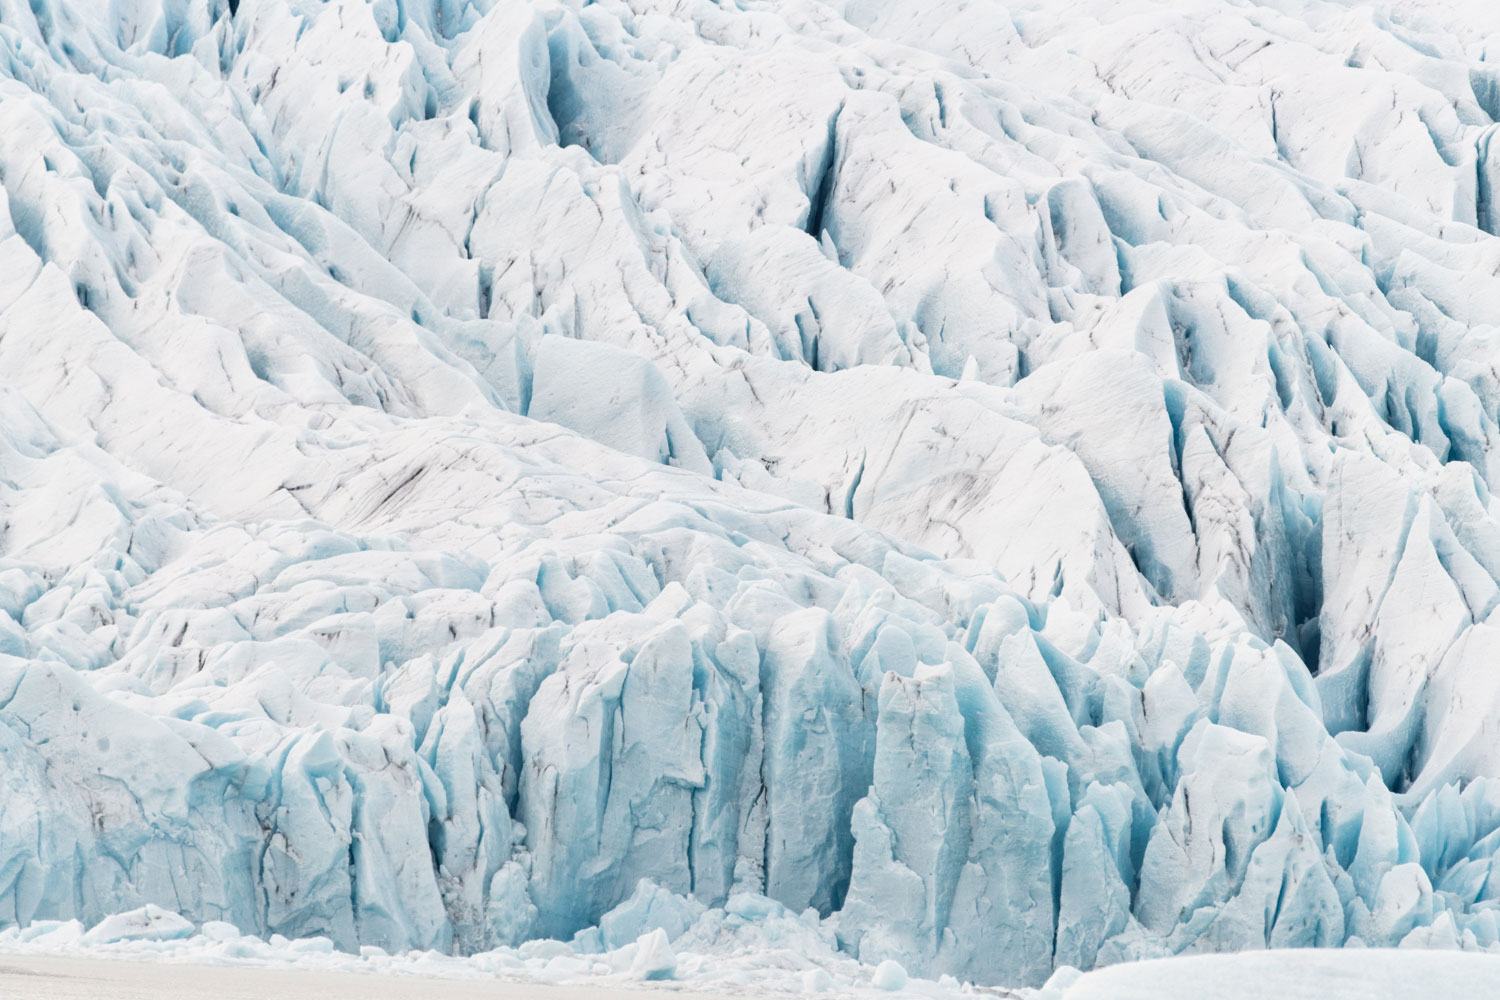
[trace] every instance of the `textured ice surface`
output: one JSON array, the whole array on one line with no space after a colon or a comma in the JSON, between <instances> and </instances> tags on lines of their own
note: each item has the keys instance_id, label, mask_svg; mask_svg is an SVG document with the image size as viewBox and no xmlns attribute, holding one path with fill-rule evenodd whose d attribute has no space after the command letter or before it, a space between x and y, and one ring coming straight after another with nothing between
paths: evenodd
<instances>
[{"instance_id":1,"label":"textured ice surface","mask_svg":"<svg viewBox=\"0 0 1500 1000\"><path fill-rule=\"evenodd\" d=\"M875 968L838 951L832 934L812 912L796 915L763 898L739 896L713 911L701 906L686 932L657 927L629 940L600 948L597 941L532 941L515 948L503 946L460 957L433 951L388 952L366 945L356 954L338 951L327 937L288 939L275 934L268 940L242 934L230 924L210 922L199 928L153 907L113 916L87 932L77 921L37 921L27 928L0 929L0 994L13 984L13 971L45 971L51 963L70 958L105 959L111 964L149 962L157 964L163 997L175 997L173 968L183 965L378 974L383 981L420 977L423 984L457 981L488 983L491 997L497 988L511 996L517 984L575 988L574 992L557 991L555 996L642 996L641 988L662 987L692 998L707 992L727 995L826 993L859 1000L878 1000L898 988L905 996L949 1000L973 992L948 976L937 981L908 978L898 963L888 961ZM378 980L339 983L337 996L384 992ZM22 979L25 996L50 996L43 981ZM235 978L230 985L247 992L255 977ZM201 983L197 992L182 991L196 1000L215 991ZM97 985L88 999L116 994ZM304 996L293 985L287 996ZM406 995L416 996L421 988L413 986Z\"/></svg>"},{"instance_id":2,"label":"textured ice surface","mask_svg":"<svg viewBox=\"0 0 1500 1000\"><path fill-rule=\"evenodd\" d=\"M909 1000L957 1000L996 993L943 977L936 981L912 978L892 959L873 967L834 952L803 920L784 913L751 917L709 953L674 951L672 980L645 976L647 943L664 929L600 954L556 942L533 942L518 949L503 947L459 958L428 951L392 955L368 946L357 955L336 951L326 938L264 940L243 936L227 924L209 924L188 936L136 937L90 942L77 922L39 923L25 931L0 930L0 989L40 1000L95 1000L98 996L195 1000L207 995L243 998L271 995L283 1000L352 995L387 998L509 996L609 1000L676 997L830 995L849 1000L881 1000L895 993ZM1197 1000L1208 995L1233 1000L1364 1000L1437 996L1459 1000L1491 1000L1500 988L1500 955L1406 948L1402 950L1350 948L1184 956L1122 964L1086 973L1064 965L1041 988L1000 991L1013 1000ZM751 927L771 935L758 939L743 933ZM685 948L703 947L702 940L683 941ZM141 913L122 915L138 924Z\"/></svg>"},{"instance_id":3,"label":"textured ice surface","mask_svg":"<svg viewBox=\"0 0 1500 1000\"><path fill-rule=\"evenodd\" d=\"M1500 513L1490 489L1500 475L1500 217L1493 205L1500 10L1488 1L1333 3L600 0L240 0L0 0L0 925L75 919L107 938L213 926L362 947L470 953L552 937L604 954L645 939L643 977L785 911L869 969L1037 986L1055 969L1190 951L1349 943L1493 947L1500 943Z\"/></svg>"}]
</instances>

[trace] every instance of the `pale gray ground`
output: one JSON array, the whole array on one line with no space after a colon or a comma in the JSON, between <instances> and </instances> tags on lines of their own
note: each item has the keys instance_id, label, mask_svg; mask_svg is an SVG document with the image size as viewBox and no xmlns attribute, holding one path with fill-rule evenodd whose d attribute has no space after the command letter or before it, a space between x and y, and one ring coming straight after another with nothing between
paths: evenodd
<instances>
[{"instance_id":1,"label":"pale gray ground","mask_svg":"<svg viewBox=\"0 0 1500 1000\"><path fill-rule=\"evenodd\" d=\"M244 967L154 963L66 957L0 956L0 997L4 1000L345 1000L480 1000L614 1000L618 998L650 1000L668 995L668 991L612 986L575 987L509 982L495 979L447 980L396 975L381 975ZM672 990L670 996L684 1000L706 1000L707 995Z\"/></svg>"}]
</instances>

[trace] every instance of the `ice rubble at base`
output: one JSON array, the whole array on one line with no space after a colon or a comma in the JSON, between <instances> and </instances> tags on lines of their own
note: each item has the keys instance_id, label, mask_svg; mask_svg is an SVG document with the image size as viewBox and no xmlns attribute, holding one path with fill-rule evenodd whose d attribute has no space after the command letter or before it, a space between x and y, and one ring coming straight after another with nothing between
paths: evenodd
<instances>
[{"instance_id":1,"label":"ice rubble at base","mask_svg":"<svg viewBox=\"0 0 1500 1000\"><path fill-rule=\"evenodd\" d=\"M721 909L691 908L694 921L675 933L680 950L669 946L667 930L657 927L616 948L601 948L596 934L582 935L571 944L541 940L460 957L430 951L392 954L371 946L356 954L337 952L327 938L261 940L222 922L208 922L200 928L152 905L108 919L86 933L78 921L51 921L0 931L0 974L30 956L155 963L159 982L170 992L174 965L277 968L487 983L537 983L592 990L689 990L698 995L832 995L860 1000L875 1000L892 995L948 1000L997 993L943 976L936 981L910 977L900 964L889 959L872 968L838 952L832 935L810 910L797 917L764 897L739 895ZM1419 945L1398 950L1331 949L1183 956L1117 965L1087 973L1062 965L1041 988L999 991L1017 1000L1153 1000L1221 995L1247 1000L1328 1000L1335 998L1442 996L1462 1000L1488 1000L1500 985L1500 955L1434 951ZM644 884L613 917L615 931L653 926L640 902L667 898ZM73 968L98 980L108 970L92 964ZM32 974L56 973L56 966L43 966Z\"/></svg>"},{"instance_id":2,"label":"ice rubble at base","mask_svg":"<svg viewBox=\"0 0 1500 1000\"><path fill-rule=\"evenodd\" d=\"M78 921L38 921L28 928L0 930L0 962L8 955L72 955L132 961L297 968L449 979L484 979L576 985L651 985L698 990L837 995L876 998L898 991L908 996L955 997L973 993L949 976L937 981L911 979L898 963L888 961L873 969L839 952L832 933L811 910L797 916L765 897L740 894L714 910L675 901L673 915L649 914L652 904L672 897L645 884L605 920L611 931L595 928L570 943L542 939L459 957L436 951L389 952L369 945L355 953L337 951L327 937L288 939L275 934L268 940L244 934L231 924L210 921L199 927L154 905L111 917L86 931ZM676 927L670 935L662 922Z\"/></svg>"},{"instance_id":3,"label":"ice rubble at base","mask_svg":"<svg viewBox=\"0 0 1500 1000\"><path fill-rule=\"evenodd\" d=\"M1039 986L1053 970L1185 951L1327 944L1500 946L1500 672L1499 378L1493 366L1500 244L1491 198L1500 77L1484 56L1498 16L1488 3L1297 4L820 2L311 0L149 0L0 0L0 923L28 929L56 919L127 934L142 906L174 934L210 927L359 948L535 955L560 947L621 956L638 977L683 973L684 942L741 900L774 899L785 920L872 973Z\"/></svg>"}]
</instances>

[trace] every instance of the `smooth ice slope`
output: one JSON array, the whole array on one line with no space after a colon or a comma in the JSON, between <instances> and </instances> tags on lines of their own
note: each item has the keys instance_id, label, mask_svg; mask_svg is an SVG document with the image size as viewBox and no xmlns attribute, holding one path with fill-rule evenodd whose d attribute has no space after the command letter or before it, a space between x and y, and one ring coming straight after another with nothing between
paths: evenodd
<instances>
[{"instance_id":1,"label":"smooth ice slope","mask_svg":"<svg viewBox=\"0 0 1500 1000\"><path fill-rule=\"evenodd\" d=\"M1036 1000L1194 1000L1206 996L1232 997L1236 1000L1363 1000L1435 996L1464 1000L1486 1000L1500 990L1500 957L1485 955L1455 955L1451 953L1353 949L1285 954L1248 953L1232 955L1182 957L1118 966L1085 975L1073 981L1072 975L1064 972L1035 995Z\"/></svg>"},{"instance_id":2,"label":"smooth ice slope","mask_svg":"<svg viewBox=\"0 0 1500 1000\"><path fill-rule=\"evenodd\" d=\"M1360 943L1494 947L1500 942L1500 618L1499 216L1495 204L1500 7L1473 2L749 0L240 0L0 0L0 924L103 919L150 904L183 920L358 946L470 952L554 936L599 953L660 929L669 946L711 914L787 911L861 961L988 983L1039 986L1056 967L1203 950Z\"/></svg>"}]
</instances>

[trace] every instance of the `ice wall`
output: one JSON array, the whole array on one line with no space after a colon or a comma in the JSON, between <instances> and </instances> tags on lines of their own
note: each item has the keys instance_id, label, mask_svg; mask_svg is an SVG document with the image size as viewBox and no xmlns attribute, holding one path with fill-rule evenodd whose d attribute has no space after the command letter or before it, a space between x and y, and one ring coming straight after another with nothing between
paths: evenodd
<instances>
[{"instance_id":1,"label":"ice wall","mask_svg":"<svg viewBox=\"0 0 1500 1000\"><path fill-rule=\"evenodd\" d=\"M683 913L761 894L795 912L811 907L851 955L989 983L1034 986L1054 967L1194 950L1345 943L1497 945L1500 674L1496 330L1500 260L1491 195L1500 80L1487 58L1500 16L1486 3L1050 3L312 0L0 0L0 922L101 917L147 904L265 935L466 951L589 928L685 927Z\"/></svg>"}]
</instances>

